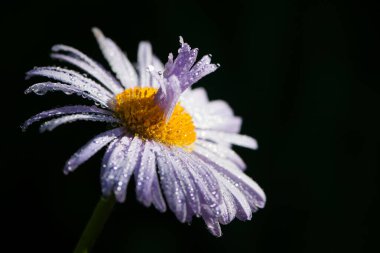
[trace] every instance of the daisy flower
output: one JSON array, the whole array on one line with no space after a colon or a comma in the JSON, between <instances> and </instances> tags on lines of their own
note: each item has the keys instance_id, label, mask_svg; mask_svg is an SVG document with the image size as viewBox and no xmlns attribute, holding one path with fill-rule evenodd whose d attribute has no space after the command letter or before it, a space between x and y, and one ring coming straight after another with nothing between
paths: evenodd
<instances>
[{"instance_id":1,"label":"daisy flower","mask_svg":"<svg viewBox=\"0 0 380 253\"><path fill-rule=\"evenodd\" d=\"M93 32L104 56L115 75L113 75L98 63L77 49L64 45L56 45L52 47L51 58L73 65L84 73L61 67L37 67L27 73L28 78L36 76L44 77L50 80L32 85L25 92L41 95L51 91L61 91L68 95L76 94L93 101L96 105L71 105L44 111L28 119L23 125L23 129L38 121L44 121L40 128L41 131L52 130L61 125L81 120L107 122L113 128L101 133L92 139L69 158L64 168L65 175L72 172L104 147L107 147L102 160L100 178L103 197L113 195L119 203L125 201L128 183L134 176L137 199L147 207L151 205L163 213L168 207L175 215L180 222L190 222L194 216L203 218L210 232L216 236L222 236L220 224L229 224L235 217L241 220L250 220L253 212L264 207L266 199L264 192L253 180L244 173L246 165L236 152L230 146L235 145L257 150L257 142L251 137L239 134L242 122L241 118L234 115L233 111L227 103L221 100L209 101L206 92L203 88L191 89L191 86L205 76L215 71L219 65L211 63L211 55L204 55L197 63L198 48L192 49L180 36L180 46L177 57L170 54L165 65L153 54L151 44L147 42L140 42L138 49L137 64L133 65L127 57L116 44L95 27Z\"/></svg>"}]
</instances>

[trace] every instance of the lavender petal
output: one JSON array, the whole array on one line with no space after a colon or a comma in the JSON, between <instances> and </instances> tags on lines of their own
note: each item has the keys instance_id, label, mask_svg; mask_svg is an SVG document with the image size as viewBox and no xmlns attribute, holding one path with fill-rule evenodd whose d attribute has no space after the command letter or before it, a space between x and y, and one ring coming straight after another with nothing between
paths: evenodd
<instances>
[{"instance_id":1,"label":"lavender petal","mask_svg":"<svg viewBox=\"0 0 380 253\"><path fill-rule=\"evenodd\" d=\"M67 174L75 170L79 166L86 161L96 153L110 142L123 134L123 128L116 128L111 130L104 132L96 136L76 152L66 163L64 169L64 173Z\"/></svg>"},{"instance_id":2,"label":"lavender petal","mask_svg":"<svg viewBox=\"0 0 380 253\"><path fill-rule=\"evenodd\" d=\"M128 186L130 178L139 162L140 155L140 151L142 147L142 142L140 138L138 137L134 137L129 146L127 151L123 162L124 164L120 174L116 188L114 188L114 192L116 200L120 202L124 202L126 197L127 190L127 186Z\"/></svg>"},{"instance_id":3,"label":"lavender petal","mask_svg":"<svg viewBox=\"0 0 380 253\"><path fill-rule=\"evenodd\" d=\"M49 118L66 115L77 114L94 114L109 115L113 115L110 111L98 108L99 107L93 106L78 105L74 105L72 106L66 106L44 111L33 116L24 122L22 126L21 127L24 132L31 124L32 124L38 121L43 120Z\"/></svg>"},{"instance_id":4,"label":"lavender petal","mask_svg":"<svg viewBox=\"0 0 380 253\"><path fill-rule=\"evenodd\" d=\"M52 53L51 56L54 59L66 62L71 64L81 69L96 79L107 88L115 94L122 92L122 88L116 79L113 78L101 65L90 58L83 53L76 49L65 45L56 45L52 47L52 51L56 53ZM64 52L62 53L58 53L59 52Z\"/></svg>"},{"instance_id":5,"label":"lavender petal","mask_svg":"<svg viewBox=\"0 0 380 253\"><path fill-rule=\"evenodd\" d=\"M51 120L48 121L42 124L40 128L40 132L48 131L52 131L53 130L57 127L63 124L71 123L79 120L92 121L104 122L113 123L119 123L119 120L113 116L105 115L100 115L80 114L76 114L74 115L70 115L64 116Z\"/></svg>"},{"instance_id":6,"label":"lavender petal","mask_svg":"<svg viewBox=\"0 0 380 253\"><path fill-rule=\"evenodd\" d=\"M44 83L37 83L31 86L27 89L25 90L25 94L28 94L32 92L38 95L45 95L47 92L52 91L61 91L65 93L67 95L75 94L87 99L91 100L96 103L94 104L100 105L104 108L109 108L108 104L109 98L104 99L103 96L99 96L99 94L95 94L85 91L84 91L80 88L60 83L46 82L42 82Z\"/></svg>"},{"instance_id":7,"label":"lavender petal","mask_svg":"<svg viewBox=\"0 0 380 253\"><path fill-rule=\"evenodd\" d=\"M33 76L40 76L49 78L57 81L62 82L81 89L83 92L87 92L99 97L101 99L109 99L113 97L113 94L104 88L98 83L93 80L88 78L77 72L70 70L58 67L39 67L31 70L26 73L26 78L30 78Z\"/></svg>"}]
</instances>

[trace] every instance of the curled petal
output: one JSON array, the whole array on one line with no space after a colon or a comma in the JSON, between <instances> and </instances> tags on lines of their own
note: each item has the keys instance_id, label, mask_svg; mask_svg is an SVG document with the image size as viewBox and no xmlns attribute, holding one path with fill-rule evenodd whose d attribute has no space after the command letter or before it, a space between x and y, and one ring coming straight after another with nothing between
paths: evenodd
<instances>
[{"instance_id":1,"label":"curled petal","mask_svg":"<svg viewBox=\"0 0 380 253\"><path fill-rule=\"evenodd\" d=\"M181 94L180 84L178 80L175 76L173 76L168 79L165 79L165 81L158 91L155 97L155 102L161 107L164 112L164 116L167 120L170 118L173 111L176 105Z\"/></svg>"}]
</instances>

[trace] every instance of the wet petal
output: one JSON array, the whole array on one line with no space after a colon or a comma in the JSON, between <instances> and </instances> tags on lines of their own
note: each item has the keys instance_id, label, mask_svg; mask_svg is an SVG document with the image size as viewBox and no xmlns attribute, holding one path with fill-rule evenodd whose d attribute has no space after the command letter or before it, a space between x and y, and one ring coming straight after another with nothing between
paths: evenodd
<instances>
[{"instance_id":1,"label":"wet petal","mask_svg":"<svg viewBox=\"0 0 380 253\"><path fill-rule=\"evenodd\" d=\"M60 60L71 64L83 70L95 78L115 94L119 93L123 90L117 80L113 78L113 76L106 71L101 65L80 51L72 47L64 45L56 45L52 47L52 51L57 53L52 53L51 56L54 59Z\"/></svg>"},{"instance_id":2,"label":"wet petal","mask_svg":"<svg viewBox=\"0 0 380 253\"><path fill-rule=\"evenodd\" d=\"M100 115L80 114L76 114L74 115L70 115L64 116L51 120L48 121L42 124L40 128L40 132L48 131L52 131L53 130L57 127L63 124L71 123L79 120L92 121L104 122L113 123L118 123L119 121L118 119L112 116L104 115Z\"/></svg>"},{"instance_id":3,"label":"wet petal","mask_svg":"<svg viewBox=\"0 0 380 253\"><path fill-rule=\"evenodd\" d=\"M95 94L92 92L84 91L80 88L60 83L46 82L42 82L44 83L38 83L31 86L27 89L25 90L25 94L28 94L32 92L38 95L44 95L48 92L53 91L53 92L57 91L61 91L65 93L67 95L75 94L83 97L84 98L91 100L95 102L95 104L100 105L104 108L108 108L108 101L111 101L108 97L101 93L97 93Z\"/></svg>"},{"instance_id":4,"label":"wet petal","mask_svg":"<svg viewBox=\"0 0 380 253\"><path fill-rule=\"evenodd\" d=\"M155 96L155 100L156 102L164 112L164 114L167 121L170 117L176 105L181 94L180 84L178 80L175 76L173 76L166 80L165 81L160 88Z\"/></svg>"},{"instance_id":5,"label":"wet petal","mask_svg":"<svg viewBox=\"0 0 380 253\"><path fill-rule=\"evenodd\" d=\"M151 44L148 42L143 41L139 43L138 52L138 58L137 62L139 71L139 75L140 79L139 82L139 86L143 87L146 86L151 86L152 80L150 73L147 70L149 65L152 65L153 61L153 57Z\"/></svg>"},{"instance_id":6,"label":"wet petal","mask_svg":"<svg viewBox=\"0 0 380 253\"><path fill-rule=\"evenodd\" d=\"M49 118L66 115L75 114L95 114L108 115L112 115L112 112L111 112L107 110L101 109L95 106L75 105L71 106L66 106L44 111L33 116L24 122L25 123L21 126L22 130L24 130L32 124L38 121L43 120Z\"/></svg>"},{"instance_id":7,"label":"wet petal","mask_svg":"<svg viewBox=\"0 0 380 253\"><path fill-rule=\"evenodd\" d=\"M135 87L138 83L138 78L135 70L133 66L127 57L115 43L110 39L105 37L101 31L97 28L92 28L93 32L96 38L102 52L105 58L109 63L113 71L124 87L125 88Z\"/></svg>"},{"instance_id":8,"label":"wet petal","mask_svg":"<svg viewBox=\"0 0 380 253\"><path fill-rule=\"evenodd\" d=\"M227 133L219 131L205 130L197 130L197 137L201 139L210 140L219 143L229 143L240 146L252 149L257 149L258 147L257 141L253 138L249 136L231 133Z\"/></svg>"},{"instance_id":9,"label":"wet petal","mask_svg":"<svg viewBox=\"0 0 380 253\"><path fill-rule=\"evenodd\" d=\"M200 145L208 150L212 152L220 158L229 160L233 162L237 165L240 167L238 168L245 169L246 165L239 155L231 149L227 147L215 144L209 141L197 140L195 144Z\"/></svg>"},{"instance_id":10,"label":"wet petal","mask_svg":"<svg viewBox=\"0 0 380 253\"><path fill-rule=\"evenodd\" d=\"M129 183L130 178L136 168L137 165L138 167L140 156L140 151L142 147L142 142L140 138L138 137L134 137L129 146L124 158L124 161L122 161L123 166L120 170L121 174L119 176L116 188L114 188L114 192L116 199L120 202L124 202L126 197L127 191L127 187Z\"/></svg>"},{"instance_id":11,"label":"wet petal","mask_svg":"<svg viewBox=\"0 0 380 253\"><path fill-rule=\"evenodd\" d=\"M194 149L196 149L195 154L208 164L215 170L219 172L240 190L244 193L249 202L250 206L255 210L259 207L260 208L264 207L266 201L266 197L264 192L258 184L245 174L236 166L232 163L222 159L219 159L213 154L204 149L199 149L199 146Z\"/></svg>"},{"instance_id":12,"label":"wet petal","mask_svg":"<svg viewBox=\"0 0 380 253\"><path fill-rule=\"evenodd\" d=\"M236 217L241 220L250 220L252 217L252 211L248 202L244 194L233 184L221 175L217 173L215 173L215 175L218 179L224 186L232 195L234 199L234 203L236 208Z\"/></svg>"},{"instance_id":13,"label":"wet petal","mask_svg":"<svg viewBox=\"0 0 380 253\"><path fill-rule=\"evenodd\" d=\"M181 189L180 184L176 178L174 172L177 168L173 167L173 166L168 159L164 153L166 147L161 145L160 150L156 150L155 153L156 154L159 173L161 185L163 189L165 196L170 209L176 216L179 221L185 222L187 217L187 210L186 199L184 194Z\"/></svg>"},{"instance_id":14,"label":"wet petal","mask_svg":"<svg viewBox=\"0 0 380 253\"><path fill-rule=\"evenodd\" d=\"M67 174L73 171L79 166L90 158L102 148L108 144L110 142L124 133L122 128L116 128L102 133L96 136L85 145L76 152L67 162L64 168L64 173Z\"/></svg>"},{"instance_id":15,"label":"wet petal","mask_svg":"<svg viewBox=\"0 0 380 253\"><path fill-rule=\"evenodd\" d=\"M117 185L122 168L125 164L125 158L130 144L132 139L132 137L125 135L118 140L111 146L107 150L103 158L102 165L102 170L100 178L101 178L102 190L103 195L110 196L113 190Z\"/></svg>"},{"instance_id":16,"label":"wet petal","mask_svg":"<svg viewBox=\"0 0 380 253\"><path fill-rule=\"evenodd\" d=\"M58 67L39 67L31 70L26 73L26 78L30 78L33 76L40 76L49 78L61 82L65 83L78 88L85 92L92 93L90 94L96 95L100 98L104 99L108 98L109 99L113 97L112 93L105 89L98 83L93 80L88 78L81 74L72 70L70 70Z\"/></svg>"}]
</instances>

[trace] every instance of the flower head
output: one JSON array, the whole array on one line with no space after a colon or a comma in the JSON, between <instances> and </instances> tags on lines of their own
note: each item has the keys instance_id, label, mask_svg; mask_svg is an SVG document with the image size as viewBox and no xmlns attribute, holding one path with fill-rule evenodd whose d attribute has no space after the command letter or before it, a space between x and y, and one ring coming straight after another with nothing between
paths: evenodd
<instances>
[{"instance_id":1,"label":"flower head","mask_svg":"<svg viewBox=\"0 0 380 253\"><path fill-rule=\"evenodd\" d=\"M211 55L205 55L196 63L198 49L193 49L180 38L181 45L176 58L170 53L165 67L152 53L151 45L147 42L140 42L138 51L137 72L127 57L111 39L105 37L99 29L94 28L93 31L103 54L115 75L115 77L96 62L78 50L64 45L53 46L51 58L70 64L82 70L86 75L69 69L57 67L38 67L28 72L26 77L41 76L53 81L40 82L29 87L25 92L42 95L49 91L61 91L67 94L76 94L93 101L95 106L78 105L61 107L42 112L28 119L21 128L25 129L34 122L45 120L39 130L51 130L63 124L81 120L106 122L115 127L96 136L76 152L67 162L64 168L66 174L70 173L104 147L106 148L101 167L101 183L103 196L114 194L118 202L125 201L128 184L133 174L136 184L136 195L138 200L146 206L154 205L161 212L166 211L167 205L181 222L190 222L193 216L202 217L211 233L217 236L221 235L220 224L228 224L236 217L241 220L250 220L253 212L265 206L266 197L262 189L249 177L243 171L247 166L231 148L231 144L254 149L258 148L254 138L239 134L242 119L235 116L227 103L221 100L209 101L203 88L191 89L192 84L217 69L219 65L211 63Z\"/></svg>"}]
</instances>

